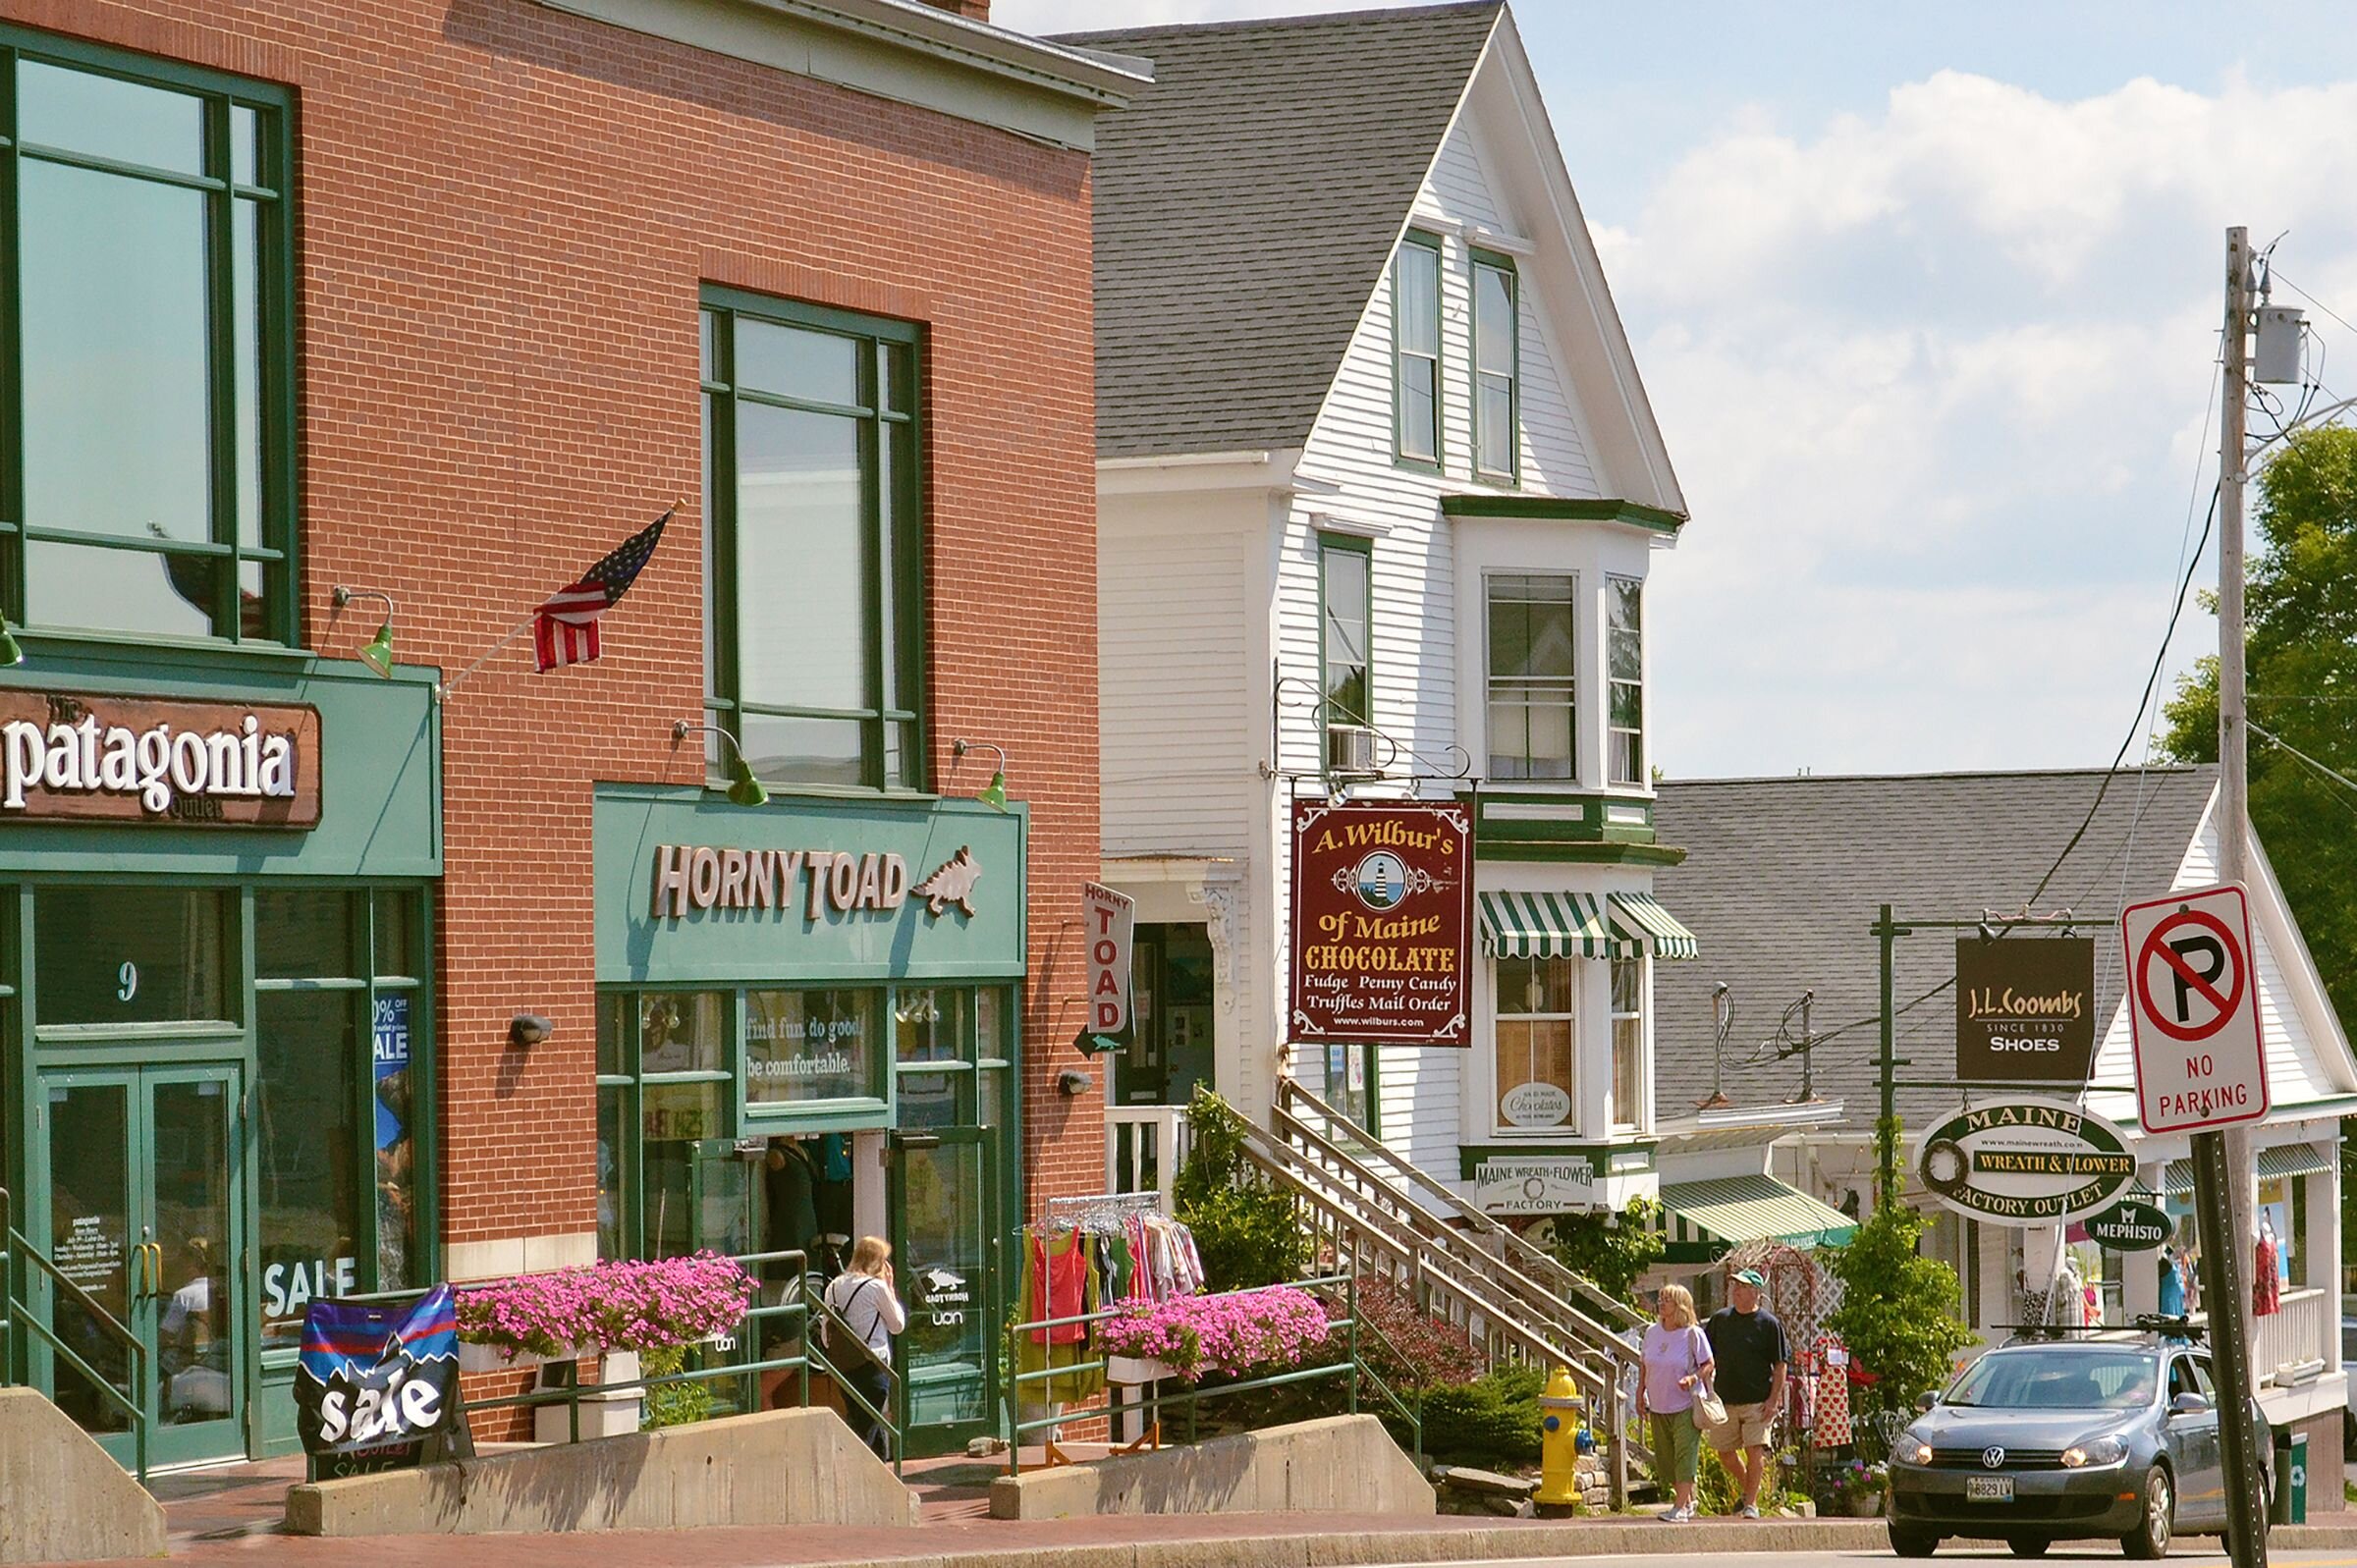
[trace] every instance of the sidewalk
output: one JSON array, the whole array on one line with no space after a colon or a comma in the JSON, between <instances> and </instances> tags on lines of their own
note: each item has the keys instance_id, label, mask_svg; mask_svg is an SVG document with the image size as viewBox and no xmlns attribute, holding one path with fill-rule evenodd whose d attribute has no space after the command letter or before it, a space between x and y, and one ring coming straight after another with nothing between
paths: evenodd
<instances>
[{"instance_id":1,"label":"sidewalk","mask_svg":"<svg viewBox=\"0 0 2357 1568\"><path fill-rule=\"evenodd\" d=\"M616 1532L558 1536L399 1537L329 1541L276 1535L286 1486L301 1476L301 1460L278 1461L157 1479L155 1490L167 1505L173 1560L252 1568L293 1568L364 1563L373 1568L579 1568L586 1559L681 1568L1303 1568L1531 1558L1781 1551L1871 1552L1888 1550L1881 1520L1707 1520L1669 1526L1649 1516L1552 1521L1458 1517L1390 1519L1293 1514L1125 1516L1014 1523L983 1518L988 1482L1000 1467L961 1459L911 1466L905 1478L922 1499L921 1523L915 1529L711 1529L663 1533ZM2357 1547L2357 1514L2344 1523L2276 1528L2270 1542L2284 1550Z\"/></svg>"}]
</instances>

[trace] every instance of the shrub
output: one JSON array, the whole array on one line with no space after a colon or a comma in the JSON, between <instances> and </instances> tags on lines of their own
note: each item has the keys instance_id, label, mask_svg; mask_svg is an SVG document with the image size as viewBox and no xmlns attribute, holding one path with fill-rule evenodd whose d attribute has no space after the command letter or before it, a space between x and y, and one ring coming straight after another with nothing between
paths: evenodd
<instances>
[{"instance_id":1,"label":"shrub","mask_svg":"<svg viewBox=\"0 0 2357 1568\"><path fill-rule=\"evenodd\" d=\"M1538 1460L1541 1453L1541 1416L1537 1401L1546 1383L1546 1373L1533 1367L1504 1368L1467 1382L1426 1387L1421 1398L1422 1440L1427 1457L1464 1462L1525 1464Z\"/></svg>"},{"instance_id":2,"label":"shrub","mask_svg":"<svg viewBox=\"0 0 2357 1568\"><path fill-rule=\"evenodd\" d=\"M1246 1165L1244 1121L1213 1092L1198 1085L1188 1107L1193 1146L1173 1186L1178 1216L1191 1229L1210 1289L1221 1292L1298 1279L1311 1262L1311 1238L1298 1221L1291 1199L1268 1185Z\"/></svg>"},{"instance_id":3,"label":"shrub","mask_svg":"<svg viewBox=\"0 0 2357 1568\"><path fill-rule=\"evenodd\" d=\"M1398 1393L1434 1385L1471 1382L1488 1369L1487 1357L1463 1329L1422 1311L1400 1288L1379 1277L1361 1276L1356 1296L1360 1317L1376 1333L1360 1332L1357 1349L1363 1363ZM1328 1310L1339 1319L1344 1315L1344 1302L1330 1297ZM1337 1335L1338 1348L1345 1343Z\"/></svg>"},{"instance_id":4,"label":"shrub","mask_svg":"<svg viewBox=\"0 0 2357 1568\"><path fill-rule=\"evenodd\" d=\"M643 1426L649 1430L690 1424L709 1418L715 1399L708 1385L698 1380L656 1385L646 1388ZM685 1350L681 1344L645 1350L640 1361L643 1375L652 1379L673 1376L685 1370Z\"/></svg>"},{"instance_id":5,"label":"shrub","mask_svg":"<svg viewBox=\"0 0 2357 1568\"><path fill-rule=\"evenodd\" d=\"M1556 1217L1554 1256L1567 1268L1589 1279L1617 1299L1637 1305L1633 1282L1666 1254L1666 1238L1658 1224L1660 1204L1636 1197L1618 1214Z\"/></svg>"},{"instance_id":6,"label":"shrub","mask_svg":"<svg viewBox=\"0 0 2357 1568\"><path fill-rule=\"evenodd\" d=\"M1848 1244L1832 1255L1828 1267L1845 1285L1843 1303L1826 1321L1866 1370L1877 1376L1875 1390L1885 1410L1909 1409L1918 1395L1946 1381L1953 1354L1973 1337L1957 1316L1960 1293L1955 1271L1943 1262L1918 1256L1917 1245L1926 1220L1904 1206L1888 1203L1862 1224Z\"/></svg>"}]
</instances>

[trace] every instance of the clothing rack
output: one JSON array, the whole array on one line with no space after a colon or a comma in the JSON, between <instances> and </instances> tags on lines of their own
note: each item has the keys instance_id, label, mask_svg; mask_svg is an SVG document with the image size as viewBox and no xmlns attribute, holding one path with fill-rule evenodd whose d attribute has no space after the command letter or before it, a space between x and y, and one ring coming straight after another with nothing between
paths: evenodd
<instances>
[{"instance_id":1,"label":"clothing rack","mask_svg":"<svg viewBox=\"0 0 2357 1568\"><path fill-rule=\"evenodd\" d=\"M1113 1193L1049 1199L1044 1208L1042 1223L1051 1230L1080 1229L1091 1234L1118 1232L1130 1215L1160 1212L1160 1193L1150 1192Z\"/></svg>"}]
</instances>

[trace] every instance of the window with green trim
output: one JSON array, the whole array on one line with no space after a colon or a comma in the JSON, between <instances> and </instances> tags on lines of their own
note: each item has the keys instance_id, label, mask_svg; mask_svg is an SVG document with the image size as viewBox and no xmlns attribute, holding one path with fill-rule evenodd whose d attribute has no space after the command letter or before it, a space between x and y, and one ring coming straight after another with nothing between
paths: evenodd
<instances>
[{"instance_id":1,"label":"window with green trim","mask_svg":"<svg viewBox=\"0 0 2357 1568\"><path fill-rule=\"evenodd\" d=\"M1347 536L1320 534L1321 703L1327 771L1362 771L1344 749L1359 743L1352 732L1370 726L1371 541Z\"/></svg>"},{"instance_id":2,"label":"window with green trim","mask_svg":"<svg viewBox=\"0 0 2357 1568\"><path fill-rule=\"evenodd\" d=\"M1517 277L1509 260L1476 251L1473 264L1473 414L1475 468L1481 475L1512 482L1518 473L1518 327Z\"/></svg>"},{"instance_id":3,"label":"window with green trim","mask_svg":"<svg viewBox=\"0 0 2357 1568\"><path fill-rule=\"evenodd\" d=\"M760 777L771 782L886 789L923 788L921 533L918 469L918 335L915 326L724 290L706 289L702 324L705 463L707 707Z\"/></svg>"},{"instance_id":4,"label":"window with green trim","mask_svg":"<svg viewBox=\"0 0 2357 1568\"><path fill-rule=\"evenodd\" d=\"M1487 576L1487 776L1494 779L1568 781L1576 777L1575 577L1558 573L1498 573Z\"/></svg>"},{"instance_id":5,"label":"window with green trim","mask_svg":"<svg viewBox=\"0 0 2357 1568\"><path fill-rule=\"evenodd\" d=\"M1397 457L1404 460L1438 466L1440 461L1442 422L1441 366L1441 242L1435 237L1410 231L1398 248L1394 268L1396 422Z\"/></svg>"},{"instance_id":6,"label":"window with green trim","mask_svg":"<svg viewBox=\"0 0 2357 1568\"><path fill-rule=\"evenodd\" d=\"M1643 651L1641 615L1642 583L1638 579L1614 576L1607 583L1607 654L1609 684L1608 739L1609 781L1613 784L1639 785L1647 783L1643 726Z\"/></svg>"},{"instance_id":7,"label":"window with green trim","mask_svg":"<svg viewBox=\"0 0 2357 1568\"><path fill-rule=\"evenodd\" d=\"M296 633L290 100L281 89L0 27L0 603L12 620L37 628L291 643Z\"/></svg>"}]
</instances>

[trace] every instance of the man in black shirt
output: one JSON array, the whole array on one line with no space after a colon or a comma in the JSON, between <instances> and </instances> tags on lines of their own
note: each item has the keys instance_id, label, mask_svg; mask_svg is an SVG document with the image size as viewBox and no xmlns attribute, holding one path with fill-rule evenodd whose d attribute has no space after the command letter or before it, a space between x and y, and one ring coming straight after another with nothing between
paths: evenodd
<instances>
[{"instance_id":1,"label":"man in black shirt","mask_svg":"<svg viewBox=\"0 0 2357 1568\"><path fill-rule=\"evenodd\" d=\"M1760 1518L1758 1499L1772 1463L1770 1433L1785 1399L1788 1347L1781 1322L1761 1305L1766 1279L1756 1269L1736 1271L1730 1281L1730 1306L1713 1315L1706 1326L1715 1364L1714 1388L1727 1409L1727 1424L1705 1433L1742 1488L1738 1517Z\"/></svg>"}]
</instances>

